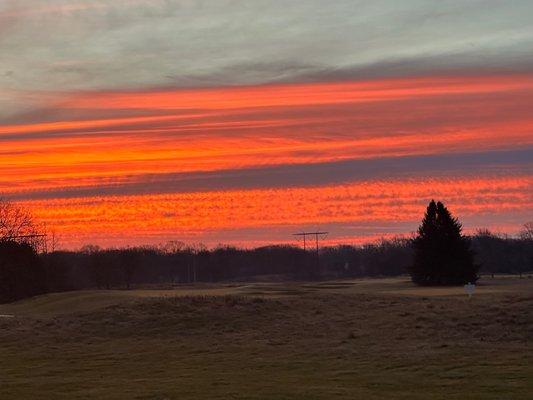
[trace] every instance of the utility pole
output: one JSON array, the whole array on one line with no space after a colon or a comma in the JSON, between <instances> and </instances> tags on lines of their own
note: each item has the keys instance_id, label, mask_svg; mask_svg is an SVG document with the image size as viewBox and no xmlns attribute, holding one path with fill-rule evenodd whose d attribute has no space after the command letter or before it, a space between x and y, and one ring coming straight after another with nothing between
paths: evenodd
<instances>
[{"instance_id":1,"label":"utility pole","mask_svg":"<svg viewBox=\"0 0 533 400\"><path fill-rule=\"evenodd\" d=\"M303 243L304 251L307 251L306 246L306 240L307 236L315 236L316 246L316 254L317 272L319 268L319 236L320 236L324 235L323 239L330 232L321 231L317 231L315 232L306 232L296 233L292 235L295 236L299 236L303 237Z\"/></svg>"},{"instance_id":2,"label":"utility pole","mask_svg":"<svg viewBox=\"0 0 533 400\"><path fill-rule=\"evenodd\" d=\"M196 255L195 253L191 253L190 258L188 258L187 263L187 282L190 283L196 283L197 279L197 268Z\"/></svg>"},{"instance_id":3,"label":"utility pole","mask_svg":"<svg viewBox=\"0 0 533 400\"><path fill-rule=\"evenodd\" d=\"M196 256L194 253L193 258L193 280L195 284L197 280L197 275L196 270L197 272L196 265Z\"/></svg>"},{"instance_id":4,"label":"utility pole","mask_svg":"<svg viewBox=\"0 0 533 400\"><path fill-rule=\"evenodd\" d=\"M316 254L317 270L318 272L319 266L319 251L318 234L320 233L316 232L315 231L316 247Z\"/></svg>"}]
</instances>

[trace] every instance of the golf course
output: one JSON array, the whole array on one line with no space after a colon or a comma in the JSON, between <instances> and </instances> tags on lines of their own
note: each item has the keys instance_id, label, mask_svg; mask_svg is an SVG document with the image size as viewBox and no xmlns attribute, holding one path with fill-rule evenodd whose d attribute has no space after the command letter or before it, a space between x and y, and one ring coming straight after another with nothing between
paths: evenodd
<instances>
[{"instance_id":1,"label":"golf course","mask_svg":"<svg viewBox=\"0 0 533 400\"><path fill-rule=\"evenodd\" d=\"M528 399L532 389L531 339L533 335L533 279L513 277L486 277L480 280L473 296L469 298L462 287L428 288L414 286L407 277L395 278L289 283L247 283L209 284L126 290L95 290L49 294L0 306L0 399L355 399Z\"/></svg>"}]
</instances>

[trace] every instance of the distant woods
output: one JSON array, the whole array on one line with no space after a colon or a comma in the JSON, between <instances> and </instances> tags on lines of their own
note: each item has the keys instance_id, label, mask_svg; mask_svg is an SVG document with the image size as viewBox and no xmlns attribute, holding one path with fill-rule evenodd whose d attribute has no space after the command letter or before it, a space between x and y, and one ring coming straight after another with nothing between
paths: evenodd
<instances>
[{"instance_id":1,"label":"distant woods","mask_svg":"<svg viewBox=\"0 0 533 400\"><path fill-rule=\"evenodd\" d=\"M429 256L422 250L426 246L437 246L438 242L424 244L419 237L434 228L422 225L416 239L400 237L359 246L342 245L320 249L319 263L316 262L316 254L294 246L279 245L247 249L224 246L208 249L203 246L188 246L180 242L170 242L166 245L116 249L102 249L96 246L87 246L77 251L57 251L49 238L54 235L39 236L41 231L35 224L29 214L11 204L0 202L5 208L0 208L0 262L0 302L7 302L41 293L91 288L112 289L125 289L141 285L158 285L262 279L267 280L311 280L376 276L398 276L412 270L413 266L422 266ZM520 274L533 269L533 224L526 224L519 237L513 238L495 235L485 229L470 237L460 235L460 224L449 215L449 231L441 232L446 237L453 237L458 241L434 254L446 254L443 259L437 259L431 267L437 271L442 268L457 268L453 280L439 283L458 283L475 279L476 270L470 270L471 263L481 266L480 273L505 273ZM468 245L469 253L460 253ZM436 284L430 280L423 284Z\"/></svg>"}]
</instances>

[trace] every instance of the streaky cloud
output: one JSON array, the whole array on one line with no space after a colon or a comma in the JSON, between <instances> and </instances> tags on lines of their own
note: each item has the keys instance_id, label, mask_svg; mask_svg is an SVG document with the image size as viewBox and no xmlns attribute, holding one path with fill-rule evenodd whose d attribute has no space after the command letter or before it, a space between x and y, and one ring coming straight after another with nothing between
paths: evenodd
<instances>
[{"instance_id":1,"label":"streaky cloud","mask_svg":"<svg viewBox=\"0 0 533 400\"><path fill-rule=\"evenodd\" d=\"M334 185L379 179L404 179L410 177L463 176L471 176L529 174L533 173L533 147L527 149L503 151L477 152L400 157L390 157L311 164L285 165L263 168L253 168L193 173L149 174L133 177L134 182L86 187L70 187L57 190L32 191L8 195L9 198L20 200L91 197L96 196L115 196L236 190Z\"/></svg>"}]
</instances>

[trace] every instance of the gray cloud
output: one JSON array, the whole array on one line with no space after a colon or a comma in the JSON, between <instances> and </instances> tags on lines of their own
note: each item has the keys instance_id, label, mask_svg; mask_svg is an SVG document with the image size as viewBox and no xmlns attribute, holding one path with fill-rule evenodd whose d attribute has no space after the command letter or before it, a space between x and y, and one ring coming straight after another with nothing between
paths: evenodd
<instances>
[{"instance_id":1,"label":"gray cloud","mask_svg":"<svg viewBox=\"0 0 533 400\"><path fill-rule=\"evenodd\" d=\"M213 1L169 0L85 0L44 2L39 0L2 0L0 4L0 62L3 71L16 71L7 75L0 72L0 90L10 90L11 95L0 97L0 105L10 104L13 109L24 106L14 91L55 90L119 89L158 86L208 86L316 79L335 79L468 69L496 69L531 70L533 33L530 17L533 13L533 3L528 0L518 0L510 2L485 0L463 1L382 0L373 2L344 0L326 3L322 0L281 1L271 0L221 0Z\"/></svg>"}]
</instances>

